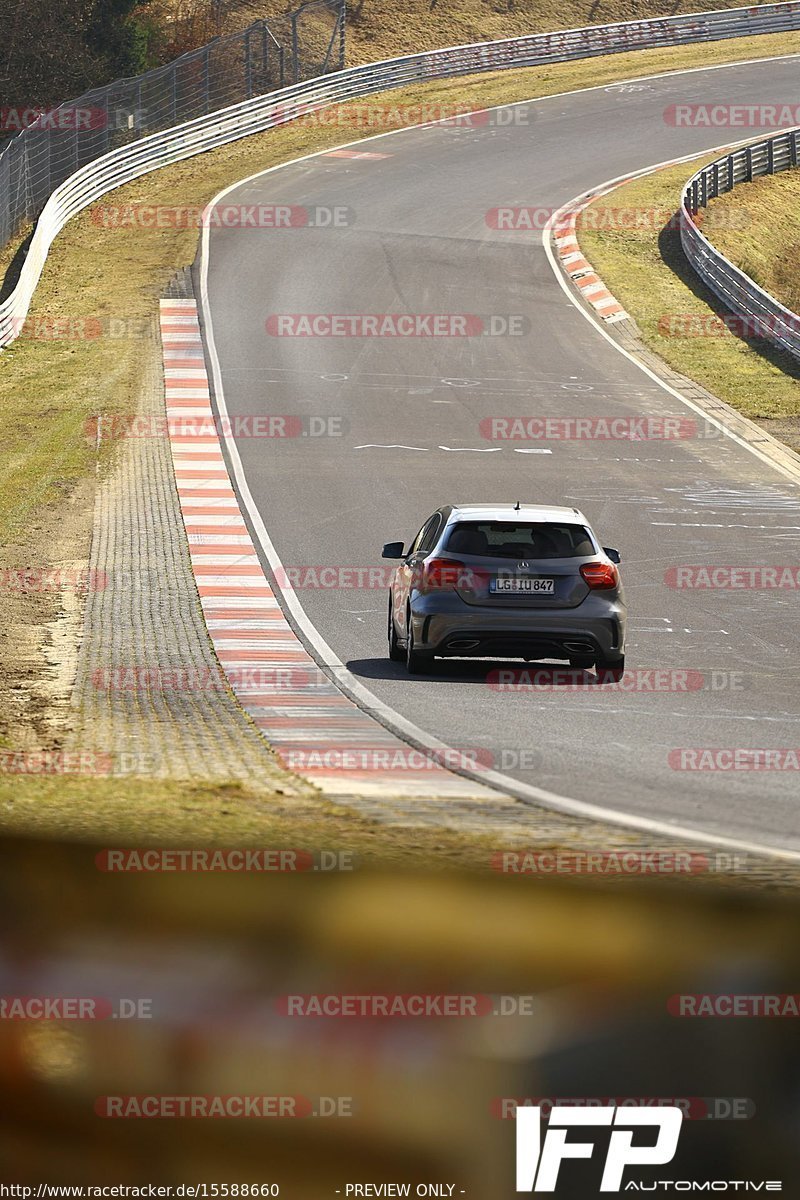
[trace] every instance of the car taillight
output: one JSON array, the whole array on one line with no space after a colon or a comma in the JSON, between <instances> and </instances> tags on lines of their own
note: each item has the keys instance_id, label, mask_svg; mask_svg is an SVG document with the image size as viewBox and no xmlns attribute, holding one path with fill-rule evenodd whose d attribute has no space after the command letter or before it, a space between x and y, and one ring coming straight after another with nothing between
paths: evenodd
<instances>
[{"instance_id":1,"label":"car taillight","mask_svg":"<svg viewBox=\"0 0 800 1200\"><path fill-rule=\"evenodd\" d=\"M606 590L618 587L619 583L619 573L615 565L610 563L594 562L585 564L580 567L580 573L590 588L594 590Z\"/></svg>"},{"instance_id":2,"label":"car taillight","mask_svg":"<svg viewBox=\"0 0 800 1200\"><path fill-rule=\"evenodd\" d=\"M423 563L418 570L418 576L416 585L421 594L437 590L453 590L458 587L470 586L473 573L466 564L457 560L441 558L433 558Z\"/></svg>"}]
</instances>

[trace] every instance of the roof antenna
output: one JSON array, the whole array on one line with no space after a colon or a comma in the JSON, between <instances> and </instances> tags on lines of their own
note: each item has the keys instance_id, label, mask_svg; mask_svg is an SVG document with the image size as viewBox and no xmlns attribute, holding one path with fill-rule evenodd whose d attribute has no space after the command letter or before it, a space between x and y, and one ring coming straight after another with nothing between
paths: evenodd
<instances>
[{"instance_id":1,"label":"roof antenna","mask_svg":"<svg viewBox=\"0 0 800 1200\"><path fill-rule=\"evenodd\" d=\"M520 503L521 502L517 501L514 507L514 511L520 511Z\"/></svg>"}]
</instances>

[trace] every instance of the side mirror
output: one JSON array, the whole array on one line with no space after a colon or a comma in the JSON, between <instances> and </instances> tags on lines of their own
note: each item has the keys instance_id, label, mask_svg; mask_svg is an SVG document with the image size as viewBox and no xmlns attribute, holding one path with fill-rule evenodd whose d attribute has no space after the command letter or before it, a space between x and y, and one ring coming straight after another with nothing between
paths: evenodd
<instances>
[{"instance_id":1,"label":"side mirror","mask_svg":"<svg viewBox=\"0 0 800 1200\"><path fill-rule=\"evenodd\" d=\"M621 556L619 551L613 548L603 547L603 550L612 563L617 564L621 563Z\"/></svg>"},{"instance_id":2,"label":"side mirror","mask_svg":"<svg viewBox=\"0 0 800 1200\"><path fill-rule=\"evenodd\" d=\"M391 542L384 545L382 553L382 558L387 559L402 559L404 556L404 543L400 541L396 542Z\"/></svg>"}]
</instances>

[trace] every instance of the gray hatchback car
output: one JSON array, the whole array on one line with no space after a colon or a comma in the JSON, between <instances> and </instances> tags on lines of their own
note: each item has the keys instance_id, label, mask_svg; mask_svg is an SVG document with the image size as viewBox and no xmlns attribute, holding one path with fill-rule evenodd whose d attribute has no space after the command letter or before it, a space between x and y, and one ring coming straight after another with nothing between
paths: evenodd
<instances>
[{"instance_id":1,"label":"gray hatchback car","mask_svg":"<svg viewBox=\"0 0 800 1200\"><path fill-rule=\"evenodd\" d=\"M441 507L426 521L407 550L401 541L386 544L382 557L401 560L391 578L388 615L389 658L406 662L410 674L424 673L432 668L434 657L522 658L528 660L567 659L572 667L587 669L594 666L611 678L621 678L625 663L626 610L618 566L619 551L601 546L584 515L576 509L538 505L475 505Z\"/></svg>"}]
</instances>

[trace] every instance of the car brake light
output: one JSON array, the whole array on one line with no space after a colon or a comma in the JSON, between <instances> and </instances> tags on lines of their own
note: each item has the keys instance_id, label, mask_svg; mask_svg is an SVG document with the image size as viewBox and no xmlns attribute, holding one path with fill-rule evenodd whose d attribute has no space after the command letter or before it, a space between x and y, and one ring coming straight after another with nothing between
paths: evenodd
<instances>
[{"instance_id":1,"label":"car brake light","mask_svg":"<svg viewBox=\"0 0 800 1200\"><path fill-rule=\"evenodd\" d=\"M619 583L619 572L614 564L600 562L586 563L580 567L580 573L590 588L594 590L606 590L618 587Z\"/></svg>"},{"instance_id":2,"label":"car brake light","mask_svg":"<svg viewBox=\"0 0 800 1200\"><path fill-rule=\"evenodd\" d=\"M474 572L464 563L457 560L441 558L433 558L423 563L419 572L417 582L417 588L422 594L436 590L453 590L459 586L464 587L474 586Z\"/></svg>"}]
</instances>

